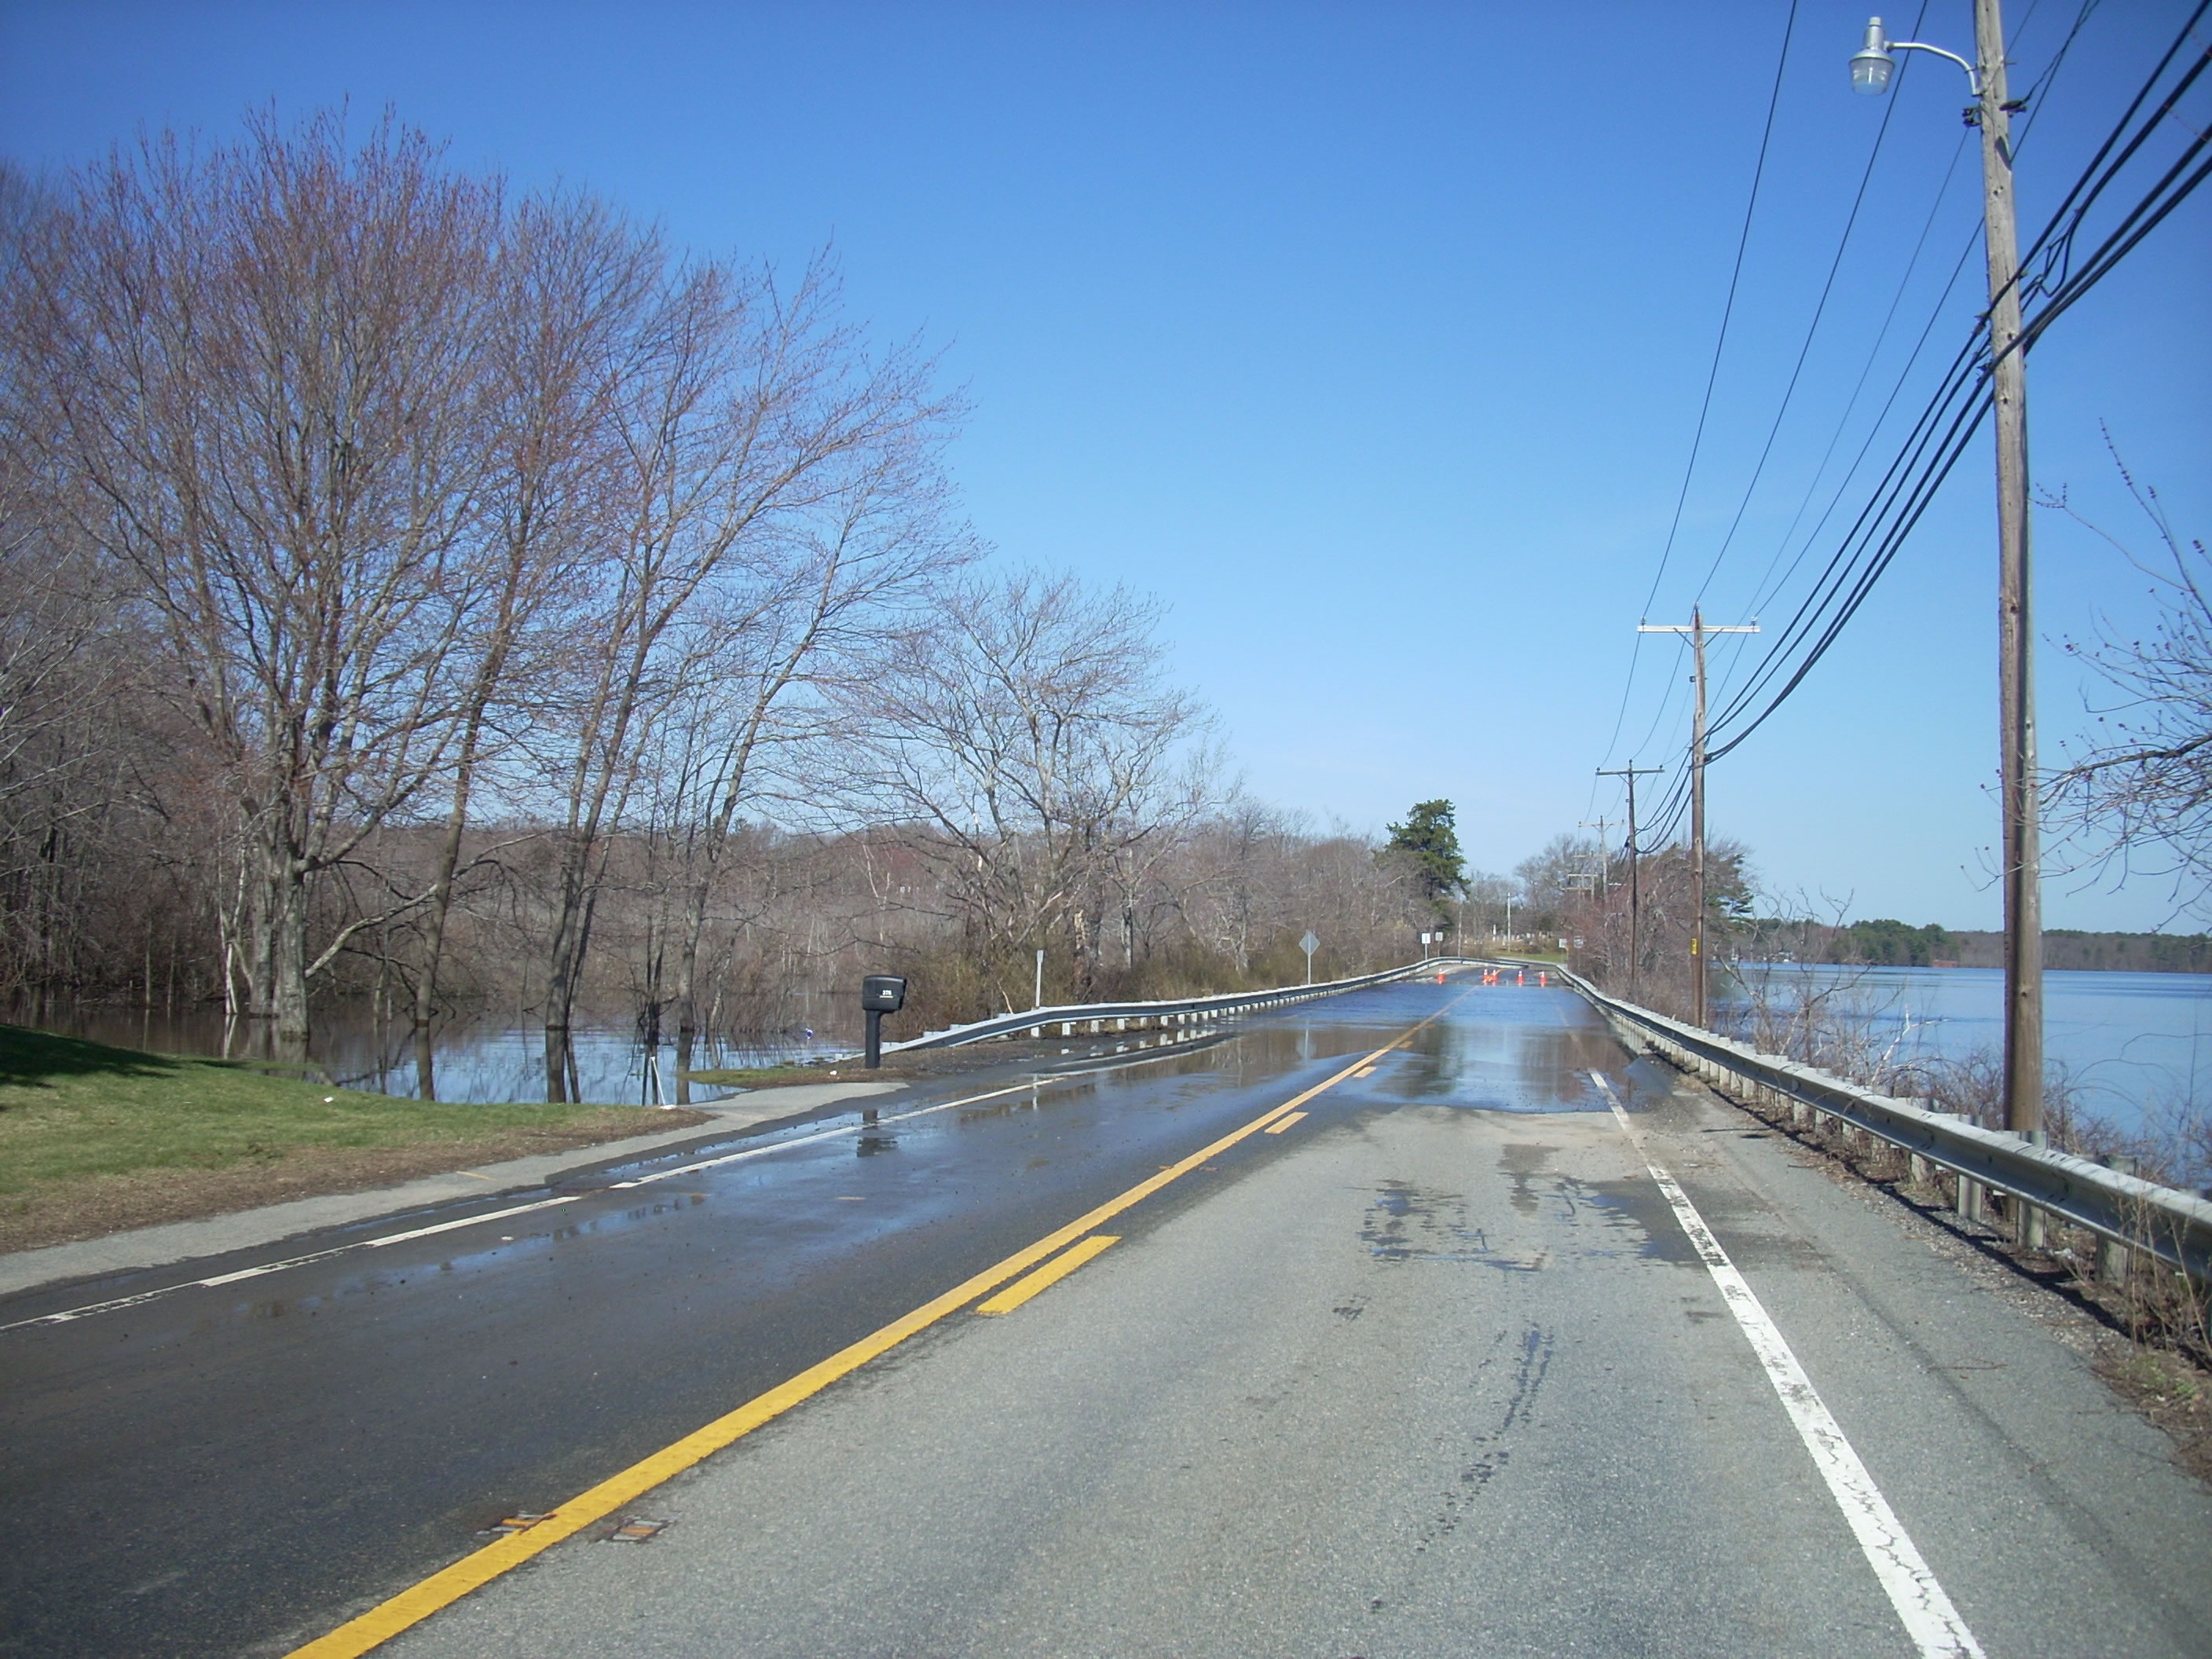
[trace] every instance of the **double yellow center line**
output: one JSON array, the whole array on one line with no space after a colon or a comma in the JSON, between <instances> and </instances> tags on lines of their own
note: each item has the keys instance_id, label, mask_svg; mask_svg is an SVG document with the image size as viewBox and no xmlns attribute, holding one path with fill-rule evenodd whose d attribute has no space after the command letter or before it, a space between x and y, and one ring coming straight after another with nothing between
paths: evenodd
<instances>
[{"instance_id":1,"label":"double yellow center line","mask_svg":"<svg viewBox=\"0 0 2212 1659\"><path fill-rule=\"evenodd\" d=\"M520 1531L499 1538L323 1637L294 1650L288 1659L355 1659L574 1534L598 1522L922 1331L1022 1275L1030 1275L983 1304L978 1312L1008 1312L1118 1241L1115 1237L1088 1237L1091 1231L1388 1055L1456 1005L1456 998L1374 1052L962 1283L714 1421L595 1486ZM1077 1246L1040 1273L1030 1271L1071 1244Z\"/></svg>"}]
</instances>

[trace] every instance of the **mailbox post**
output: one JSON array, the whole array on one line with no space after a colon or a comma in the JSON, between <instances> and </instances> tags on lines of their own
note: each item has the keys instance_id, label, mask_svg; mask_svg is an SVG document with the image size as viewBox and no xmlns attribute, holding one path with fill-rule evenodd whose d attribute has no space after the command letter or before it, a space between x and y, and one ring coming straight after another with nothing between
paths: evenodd
<instances>
[{"instance_id":1,"label":"mailbox post","mask_svg":"<svg viewBox=\"0 0 2212 1659\"><path fill-rule=\"evenodd\" d=\"M881 1023L884 1013L898 1012L902 1007L908 981L902 976L878 975L865 976L860 997L866 1018L865 1067L872 1069L879 1067L881 1051Z\"/></svg>"}]
</instances>

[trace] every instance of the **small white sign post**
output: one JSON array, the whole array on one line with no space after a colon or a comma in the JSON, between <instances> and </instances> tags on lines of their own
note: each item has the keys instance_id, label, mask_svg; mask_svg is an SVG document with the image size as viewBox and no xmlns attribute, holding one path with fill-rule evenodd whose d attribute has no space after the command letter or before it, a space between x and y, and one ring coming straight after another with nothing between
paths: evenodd
<instances>
[{"instance_id":1,"label":"small white sign post","mask_svg":"<svg viewBox=\"0 0 2212 1659\"><path fill-rule=\"evenodd\" d=\"M1310 986L1313 983L1312 965L1312 957L1322 940L1310 929L1304 933L1299 944L1306 957L1306 984Z\"/></svg>"}]
</instances>

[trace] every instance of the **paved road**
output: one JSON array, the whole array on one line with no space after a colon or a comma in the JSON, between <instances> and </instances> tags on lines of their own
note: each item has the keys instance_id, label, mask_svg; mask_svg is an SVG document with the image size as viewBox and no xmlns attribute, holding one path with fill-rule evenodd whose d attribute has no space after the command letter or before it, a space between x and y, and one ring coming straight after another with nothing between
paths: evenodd
<instances>
[{"instance_id":1,"label":"paved road","mask_svg":"<svg viewBox=\"0 0 2212 1659\"><path fill-rule=\"evenodd\" d=\"M1006 1315L957 1311L696 1468L397 1638L389 1654L1913 1654L1895 1587L1894 1540L1869 1553L1705 1257L1724 1250L1808 1379L1959 1630L1990 1655L2212 1652L2212 1503L2029 1314L1728 1109L1620 1052L1564 993L1402 985L1302 1008L1206 1052L1041 1085L922 1113L930 1097L886 1098L879 1121L658 1182L70 1323L0 1333L9 1544L0 1567L8 1653L279 1653L465 1554L502 1515L550 1510L1435 1018L1395 1051L1091 1230L1120 1242ZM673 1522L645 1544L599 1541L630 1515ZM1714 1237L1701 1256L1654 1166ZM0 1324L65 1304L52 1296L0 1303Z\"/></svg>"}]
</instances>

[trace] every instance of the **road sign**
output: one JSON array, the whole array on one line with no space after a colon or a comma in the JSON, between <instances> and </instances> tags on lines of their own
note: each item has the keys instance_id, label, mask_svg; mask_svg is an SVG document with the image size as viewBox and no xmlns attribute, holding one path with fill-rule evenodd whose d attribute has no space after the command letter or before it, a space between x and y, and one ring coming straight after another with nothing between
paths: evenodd
<instances>
[{"instance_id":1,"label":"road sign","mask_svg":"<svg viewBox=\"0 0 2212 1659\"><path fill-rule=\"evenodd\" d=\"M1299 942L1300 948L1306 954L1310 956L1316 951L1321 942L1318 937L1309 929L1304 935Z\"/></svg>"}]
</instances>

